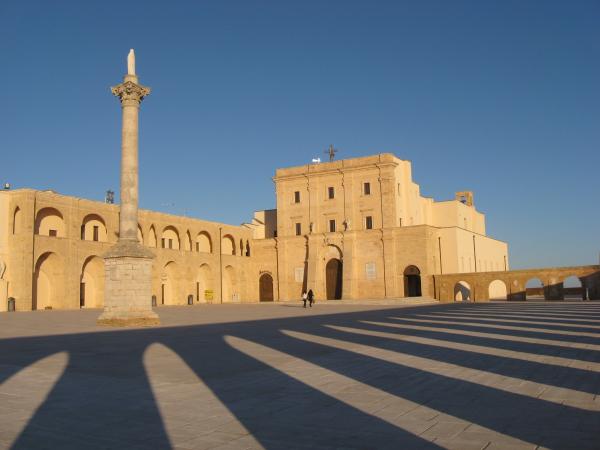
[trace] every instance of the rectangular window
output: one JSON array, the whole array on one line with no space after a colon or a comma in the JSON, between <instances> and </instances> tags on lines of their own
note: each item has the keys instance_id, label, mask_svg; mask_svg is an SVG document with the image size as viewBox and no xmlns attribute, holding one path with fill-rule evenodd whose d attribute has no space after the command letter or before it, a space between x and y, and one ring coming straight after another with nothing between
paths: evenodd
<instances>
[{"instance_id":1,"label":"rectangular window","mask_svg":"<svg viewBox=\"0 0 600 450\"><path fill-rule=\"evenodd\" d=\"M301 223L295 223L295 233L298 237L299 236L302 234L301 227Z\"/></svg>"},{"instance_id":2,"label":"rectangular window","mask_svg":"<svg viewBox=\"0 0 600 450\"><path fill-rule=\"evenodd\" d=\"M294 202L296 203L300 203L300 191L295 191L294 194Z\"/></svg>"},{"instance_id":3,"label":"rectangular window","mask_svg":"<svg viewBox=\"0 0 600 450\"><path fill-rule=\"evenodd\" d=\"M196 242L196 252L199 252L200 251L200 247L199 242Z\"/></svg>"},{"instance_id":4,"label":"rectangular window","mask_svg":"<svg viewBox=\"0 0 600 450\"><path fill-rule=\"evenodd\" d=\"M93 241L96 241L96 243L99 239L99 226L93 226Z\"/></svg>"},{"instance_id":5,"label":"rectangular window","mask_svg":"<svg viewBox=\"0 0 600 450\"><path fill-rule=\"evenodd\" d=\"M49 236L52 237L57 237L57 230L51 229L49 231Z\"/></svg>"},{"instance_id":6,"label":"rectangular window","mask_svg":"<svg viewBox=\"0 0 600 450\"><path fill-rule=\"evenodd\" d=\"M372 216L366 216L365 221L365 228L368 229L372 229L373 227L373 220Z\"/></svg>"},{"instance_id":7,"label":"rectangular window","mask_svg":"<svg viewBox=\"0 0 600 450\"><path fill-rule=\"evenodd\" d=\"M172 249L173 247L173 241L174 240L170 239L168 241L169 247L167 248Z\"/></svg>"},{"instance_id":8,"label":"rectangular window","mask_svg":"<svg viewBox=\"0 0 600 450\"><path fill-rule=\"evenodd\" d=\"M165 238L161 238L161 244L162 248L166 248L166 240Z\"/></svg>"},{"instance_id":9,"label":"rectangular window","mask_svg":"<svg viewBox=\"0 0 600 450\"><path fill-rule=\"evenodd\" d=\"M330 219L332 220L329 220L329 231L331 232L335 232L336 230L336 221L334 219Z\"/></svg>"},{"instance_id":10,"label":"rectangular window","mask_svg":"<svg viewBox=\"0 0 600 450\"><path fill-rule=\"evenodd\" d=\"M363 194L366 195L370 195L371 193L370 186L370 182L365 182L363 185Z\"/></svg>"},{"instance_id":11,"label":"rectangular window","mask_svg":"<svg viewBox=\"0 0 600 450\"><path fill-rule=\"evenodd\" d=\"M85 225L81 225L81 240L85 240Z\"/></svg>"},{"instance_id":12,"label":"rectangular window","mask_svg":"<svg viewBox=\"0 0 600 450\"><path fill-rule=\"evenodd\" d=\"M328 187L328 198L330 199L334 199L335 197L335 191L334 187Z\"/></svg>"},{"instance_id":13,"label":"rectangular window","mask_svg":"<svg viewBox=\"0 0 600 450\"><path fill-rule=\"evenodd\" d=\"M402 218L399 218L399 226L402 227Z\"/></svg>"}]
</instances>

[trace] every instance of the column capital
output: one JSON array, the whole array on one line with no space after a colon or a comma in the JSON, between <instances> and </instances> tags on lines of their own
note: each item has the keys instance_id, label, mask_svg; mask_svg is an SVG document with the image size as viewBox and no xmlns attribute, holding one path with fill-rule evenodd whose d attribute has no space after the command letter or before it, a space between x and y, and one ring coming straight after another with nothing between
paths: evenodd
<instances>
[{"instance_id":1,"label":"column capital","mask_svg":"<svg viewBox=\"0 0 600 450\"><path fill-rule=\"evenodd\" d=\"M111 92L120 99L122 106L139 106L144 97L150 94L151 89L133 82L133 81L128 80L114 87L111 87Z\"/></svg>"}]
</instances>

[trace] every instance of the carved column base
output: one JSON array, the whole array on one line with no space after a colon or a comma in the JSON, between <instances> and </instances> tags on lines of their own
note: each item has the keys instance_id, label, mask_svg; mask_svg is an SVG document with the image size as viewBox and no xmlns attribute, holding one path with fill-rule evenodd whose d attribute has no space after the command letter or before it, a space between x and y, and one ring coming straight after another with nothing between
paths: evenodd
<instances>
[{"instance_id":1,"label":"carved column base","mask_svg":"<svg viewBox=\"0 0 600 450\"><path fill-rule=\"evenodd\" d=\"M104 311L97 320L97 324L112 326L147 326L158 325L160 321L158 315L152 310L151 291L152 262L153 256L149 250L136 243L119 243L104 256L105 262L105 301Z\"/></svg>"}]
</instances>

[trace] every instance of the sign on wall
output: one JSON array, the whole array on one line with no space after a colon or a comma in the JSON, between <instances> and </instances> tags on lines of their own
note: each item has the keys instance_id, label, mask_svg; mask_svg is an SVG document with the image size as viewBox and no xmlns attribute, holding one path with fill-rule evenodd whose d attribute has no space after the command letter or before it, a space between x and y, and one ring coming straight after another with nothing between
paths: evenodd
<instances>
[{"instance_id":1,"label":"sign on wall","mask_svg":"<svg viewBox=\"0 0 600 450\"><path fill-rule=\"evenodd\" d=\"M304 279L304 268L302 267L298 267L294 269L295 282L299 282L302 283Z\"/></svg>"},{"instance_id":2,"label":"sign on wall","mask_svg":"<svg viewBox=\"0 0 600 450\"><path fill-rule=\"evenodd\" d=\"M374 280L376 277L376 266L374 262L368 262L370 263L366 263L365 267L366 279L369 280Z\"/></svg>"},{"instance_id":3,"label":"sign on wall","mask_svg":"<svg viewBox=\"0 0 600 450\"><path fill-rule=\"evenodd\" d=\"M213 290L205 290L204 292L205 300L213 300L214 294Z\"/></svg>"}]
</instances>

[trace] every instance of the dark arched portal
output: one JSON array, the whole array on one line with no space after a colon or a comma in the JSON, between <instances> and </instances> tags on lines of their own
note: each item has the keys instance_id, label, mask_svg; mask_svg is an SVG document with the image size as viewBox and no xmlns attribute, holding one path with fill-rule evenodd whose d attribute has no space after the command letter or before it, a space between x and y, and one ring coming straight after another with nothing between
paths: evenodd
<instances>
[{"instance_id":1,"label":"dark arched portal","mask_svg":"<svg viewBox=\"0 0 600 450\"><path fill-rule=\"evenodd\" d=\"M262 302L271 302L274 300L273 291L273 279L271 275L267 273L265 273L259 277L259 300Z\"/></svg>"},{"instance_id":2,"label":"dark arched portal","mask_svg":"<svg viewBox=\"0 0 600 450\"><path fill-rule=\"evenodd\" d=\"M407 267L404 271L404 297L417 297L422 295L421 288L421 282L420 271L417 266L412 265Z\"/></svg>"},{"instance_id":3,"label":"dark arched portal","mask_svg":"<svg viewBox=\"0 0 600 450\"><path fill-rule=\"evenodd\" d=\"M328 300L337 299L342 299L342 285L343 265L341 260L335 258L330 260L329 260L326 266L326 294Z\"/></svg>"}]
</instances>

